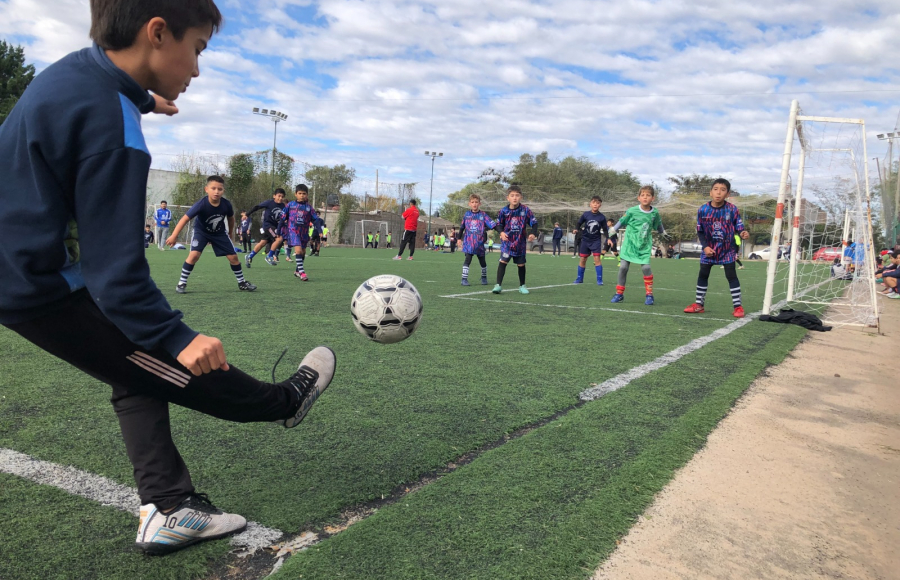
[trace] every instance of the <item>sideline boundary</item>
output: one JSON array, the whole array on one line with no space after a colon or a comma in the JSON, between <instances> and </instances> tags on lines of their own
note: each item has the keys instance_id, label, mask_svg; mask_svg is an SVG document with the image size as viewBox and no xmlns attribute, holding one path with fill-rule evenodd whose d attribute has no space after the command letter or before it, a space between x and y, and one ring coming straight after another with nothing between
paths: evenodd
<instances>
[{"instance_id":1,"label":"sideline boundary","mask_svg":"<svg viewBox=\"0 0 900 580\"><path fill-rule=\"evenodd\" d=\"M55 487L73 495L97 502L102 505L112 507L139 517L140 501L135 489L115 482L105 477L80 470L70 466L65 466L41 460L10 449L0 448L0 472L14 475L38 484ZM231 545L249 553L271 545L284 535L283 531L267 528L257 523L248 521L246 530L231 537Z\"/></svg>"}]
</instances>

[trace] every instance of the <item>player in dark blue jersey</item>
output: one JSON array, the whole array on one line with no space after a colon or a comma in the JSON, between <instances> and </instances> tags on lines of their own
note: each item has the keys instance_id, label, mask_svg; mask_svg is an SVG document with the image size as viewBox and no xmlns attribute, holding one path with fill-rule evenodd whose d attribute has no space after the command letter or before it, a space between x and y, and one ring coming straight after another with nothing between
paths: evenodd
<instances>
[{"instance_id":1,"label":"player in dark blue jersey","mask_svg":"<svg viewBox=\"0 0 900 580\"><path fill-rule=\"evenodd\" d=\"M185 293L188 278L207 244L212 244L216 257L225 256L231 264L231 268L237 280L239 289L243 291L254 291L257 287L245 280L231 237L234 227L234 212L231 204L224 196L224 179L218 175L209 176L204 190L207 195L194 204L181 219L166 242L171 248L176 242L179 234L191 219L195 219L190 252L183 266L180 280L176 287L176 292Z\"/></svg>"},{"instance_id":2,"label":"player in dark blue jersey","mask_svg":"<svg viewBox=\"0 0 900 580\"><path fill-rule=\"evenodd\" d=\"M296 200L288 203L282 215L282 220L279 226L286 228L288 243L295 251L296 267L294 275L304 281L308 281L309 279L304 269L304 260L307 246L310 240L310 229L319 219L317 214L308 202L308 187L304 184L296 185L295 194Z\"/></svg>"},{"instance_id":3,"label":"player in dark blue jersey","mask_svg":"<svg viewBox=\"0 0 900 580\"><path fill-rule=\"evenodd\" d=\"M583 213L576 225L575 234L581 229L582 233L579 251L580 260L577 269L577 275L574 284L582 284L588 255L592 254L595 267L597 284L603 286L603 277L602 256L607 251L604 237L608 237L608 228L606 216L600 212L602 201L600 197L595 195L590 200L590 210Z\"/></svg>"},{"instance_id":4,"label":"player in dark blue jersey","mask_svg":"<svg viewBox=\"0 0 900 580\"><path fill-rule=\"evenodd\" d=\"M704 313L705 296L708 288L708 279L713 265L723 264L730 289L734 309L733 314L735 318L743 318L745 313L741 303L741 288L735 269L735 260L738 248L735 242L735 234L744 240L750 236L745 230L738 208L726 200L731 190L729 180L720 178L714 181L710 194L711 201L698 208L697 227L698 237L703 248L700 270L697 283L695 303L687 307L683 312L690 313Z\"/></svg>"},{"instance_id":5,"label":"player in dark blue jersey","mask_svg":"<svg viewBox=\"0 0 900 580\"><path fill-rule=\"evenodd\" d=\"M520 187L512 184L508 189L507 198L509 204L500 210L497 222L501 240L501 257L498 267L497 282L492 292L498 295L502 290L502 282L507 264L511 260L517 265L520 284L519 291L523 294L529 293L525 283L526 243L535 239L537 231L537 220L531 210L521 203L522 195ZM526 237L524 229L528 226L532 226L532 233Z\"/></svg>"},{"instance_id":6,"label":"player in dark blue jersey","mask_svg":"<svg viewBox=\"0 0 900 580\"><path fill-rule=\"evenodd\" d=\"M274 266L276 262L275 257L282 244L283 240L278 228L285 205L283 201L286 193L282 188L277 188L273 194L273 199L261 202L246 212L248 217L260 209L264 210L262 228L262 238L244 260L249 269L254 256L258 254L260 250L268 244L270 248L265 258L266 262Z\"/></svg>"},{"instance_id":7,"label":"player in dark blue jersey","mask_svg":"<svg viewBox=\"0 0 900 580\"><path fill-rule=\"evenodd\" d=\"M464 264L462 270L462 286L470 286L468 281L469 269L473 256L477 256L481 267L481 285L487 285L487 266L485 258L485 242L487 231L497 227L497 223L484 212L480 211L481 197L476 194L471 194L469 200L470 211L467 211L462 220L460 231L461 238L457 243L461 248L465 256ZM451 248L454 242L451 238Z\"/></svg>"},{"instance_id":8,"label":"player in dark blue jersey","mask_svg":"<svg viewBox=\"0 0 900 580\"><path fill-rule=\"evenodd\" d=\"M146 249L152 244L154 240L154 236L149 224L145 226L144 237L144 248Z\"/></svg>"}]
</instances>

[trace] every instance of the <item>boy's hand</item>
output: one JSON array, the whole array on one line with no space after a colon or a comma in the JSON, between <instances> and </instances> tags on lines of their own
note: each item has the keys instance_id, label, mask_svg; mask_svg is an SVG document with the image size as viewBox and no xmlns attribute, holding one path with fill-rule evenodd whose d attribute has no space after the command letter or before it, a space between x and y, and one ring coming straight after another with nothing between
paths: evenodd
<instances>
[{"instance_id":1,"label":"boy's hand","mask_svg":"<svg viewBox=\"0 0 900 580\"><path fill-rule=\"evenodd\" d=\"M537 237L533 234L530 234L528 237L528 241L534 241L536 238Z\"/></svg>"},{"instance_id":2,"label":"boy's hand","mask_svg":"<svg viewBox=\"0 0 900 580\"><path fill-rule=\"evenodd\" d=\"M508 241L508 234L507 236L506 232L501 232L500 235L500 239L503 241Z\"/></svg>"},{"instance_id":3,"label":"boy's hand","mask_svg":"<svg viewBox=\"0 0 900 580\"><path fill-rule=\"evenodd\" d=\"M715 253L713 249L709 247L705 247L703 251L708 257L712 257L716 254Z\"/></svg>"},{"instance_id":4,"label":"boy's hand","mask_svg":"<svg viewBox=\"0 0 900 580\"><path fill-rule=\"evenodd\" d=\"M176 237L174 235L170 235L166 240L165 244L170 247L174 247L174 246L177 241Z\"/></svg>"},{"instance_id":5,"label":"boy's hand","mask_svg":"<svg viewBox=\"0 0 900 580\"><path fill-rule=\"evenodd\" d=\"M168 116L172 116L180 112L174 102L166 99L158 95L152 94L156 102L153 112L156 114L164 114Z\"/></svg>"},{"instance_id":6,"label":"boy's hand","mask_svg":"<svg viewBox=\"0 0 900 580\"><path fill-rule=\"evenodd\" d=\"M193 375L198 376L219 369L226 371L230 368L227 362L222 343L219 339L201 334L197 336L179 353L177 360L190 371Z\"/></svg>"},{"instance_id":7,"label":"boy's hand","mask_svg":"<svg viewBox=\"0 0 900 580\"><path fill-rule=\"evenodd\" d=\"M740 237L743 239L748 239L749 237L749 233L745 230L740 233Z\"/></svg>"}]
</instances>

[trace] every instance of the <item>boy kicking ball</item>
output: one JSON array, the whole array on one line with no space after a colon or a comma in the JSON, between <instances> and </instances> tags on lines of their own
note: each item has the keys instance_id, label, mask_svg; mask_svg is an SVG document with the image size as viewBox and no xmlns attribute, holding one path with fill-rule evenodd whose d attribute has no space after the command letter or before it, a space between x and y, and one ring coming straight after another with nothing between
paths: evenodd
<instances>
[{"instance_id":1,"label":"boy kicking ball","mask_svg":"<svg viewBox=\"0 0 900 580\"><path fill-rule=\"evenodd\" d=\"M706 293L708 289L708 279L713 265L723 265L729 286L734 309L733 316L737 318L743 318L745 314L741 301L741 290L735 267L735 261L738 249L734 239L737 234L743 239L749 238L749 233L744 230L744 226L737 207L726 200L731 190L729 180L720 178L714 182L710 192L711 201L698 208L697 229L700 242L703 247L700 270L696 290L696 302L685 308L684 313L703 313Z\"/></svg>"},{"instance_id":2,"label":"boy kicking ball","mask_svg":"<svg viewBox=\"0 0 900 580\"><path fill-rule=\"evenodd\" d=\"M149 554L167 554L195 543L232 534L246 528L245 518L219 510L193 486L190 474L171 437L169 407L172 403L232 422L273 421L289 428L300 423L334 376L335 354L325 346L310 351L290 379L275 384L259 381L228 364L222 342L185 326L180 312L172 309L151 278L142 243L147 181L151 160L140 126L140 115L154 110L175 115L174 101L199 74L198 57L221 24L221 13L211 0L91 0L91 37L96 44L65 57L38 74L0 127L0 155L4 167L0 188L0 267L9 281L0 295L0 323L38 347L109 385L127 454L131 461L141 503L136 545ZM65 380L53 397L67 396ZM116 242L116 250L109 252L109 240Z\"/></svg>"}]
</instances>

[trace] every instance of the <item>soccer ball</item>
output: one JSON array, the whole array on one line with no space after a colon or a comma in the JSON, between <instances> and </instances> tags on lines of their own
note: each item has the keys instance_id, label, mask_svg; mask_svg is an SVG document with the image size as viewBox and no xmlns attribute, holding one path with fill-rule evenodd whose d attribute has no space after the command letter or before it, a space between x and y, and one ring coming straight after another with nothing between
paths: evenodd
<instances>
[{"instance_id":1,"label":"soccer ball","mask_svg":"<svg viewBox=\"0 0 900 580\"><path fill-rule=\"evenodd\" d=\"M371 278L362 283L354 293L351 302L351 312L355 326L359 331L370 339L380 343L390 344L404 340L414 332L421 320L423 308L421 296L412 284L399 276L389 275L380 275Z\"/></svg>"}]
</instances>

